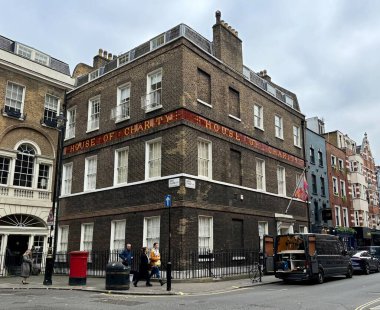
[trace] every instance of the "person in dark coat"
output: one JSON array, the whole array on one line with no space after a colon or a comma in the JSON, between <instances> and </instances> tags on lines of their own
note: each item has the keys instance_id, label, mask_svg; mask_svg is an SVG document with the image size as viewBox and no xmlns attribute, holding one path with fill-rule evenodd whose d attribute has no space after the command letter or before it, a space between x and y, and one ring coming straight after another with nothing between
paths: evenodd
<instances>
[{"instance_id":1,"label":"person in dark coat","mask_svg":"<svg viewBox=\"0 0 380 310\"><path fill-rule=\"evenodd\" d=\"M21 272L21 277L23 277L22 284L28 284L26 281L26 279L30 276L32 268L32 261L33 263L32 257L32 253L30 249L28 249L23 255L22 259Z\"/></svg>"},{"instance_id":2,"label":"person in dark coat","mask_svg":"<svg viewBox=\"0 0 380 310\"><path fill-rule=\"evenodd\" d=\"M129 242L126 246L126 249L123 250L119 255L119 256L122 260L122 264L130 268L130 274L134 275L133 276L133 280L132 281L134 282L136 278L137 271L133 270L132 269L133 262L134 258L132 250L132 247L130 243Z\"/></svg>"},{"instance_id":3,"label":"person in dark coat","mask_svg":"<svg viewBox=\"0 0 380 310\"><path fill-rule=\"evenodd\" d=\"M133 282L134 286L137 287L137 282L138 284L139 280L144 279L146 280L146 286L152 286L152 284L150 282L150 276L149 271L150 267L149 260L146 247L143 247L141 250L140 260L139 271L135 278L135 280Z\"/></svg>"}]
</instances>

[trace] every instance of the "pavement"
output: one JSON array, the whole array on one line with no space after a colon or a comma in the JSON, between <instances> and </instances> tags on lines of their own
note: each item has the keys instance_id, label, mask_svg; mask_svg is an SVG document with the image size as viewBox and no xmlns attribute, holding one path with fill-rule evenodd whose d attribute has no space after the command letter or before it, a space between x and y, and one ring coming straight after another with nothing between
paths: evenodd
<instances>
[{"instance_id":1,"label":"pavement","mask_svg":"<svg viewBox=\"0 0 380 310\"><path fill-rule=\"evenodd\" d=\"M69 276L53 275L52 281L52 285L47 286L43 285L44 275L37 276L32 276L27 280L28 284L21 284L22 278L17 276L7 277L0 277L0 290L5 289L16 290L20 289L25 290L31 289L72 290L86 291L113 294L138 295L200 295L221 294L230 291L278 282L281 281L272 275L266 275L262 277L262 281L254 283L248 278L199 279L179 280L173 279L172 284L171 291L167 291L167 284L161 286L157 280L151 279L152 287L147 287L144 281L139 282L136 288L131 283L129 290L106 290L106 278L87 277L86 285L80 286L69 286Z\"/></svg>"}]
</instances>

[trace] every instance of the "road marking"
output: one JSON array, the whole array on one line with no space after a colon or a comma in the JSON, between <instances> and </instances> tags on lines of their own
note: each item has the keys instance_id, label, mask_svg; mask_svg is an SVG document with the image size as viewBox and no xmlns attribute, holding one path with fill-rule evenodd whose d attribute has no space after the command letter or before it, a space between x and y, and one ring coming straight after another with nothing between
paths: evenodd
<instances>
[{"instance_id":1,"label":"road marking","mask_svg":"<svg viewBox=\"0 0 380 310\"><path fill-rule=\"evenodd\" d=\"M380 302L380 298L377 298L377 299L370 301L362 305L361 305L354 310L363 310L367 308L367 307L372 305L378 302Z\"/></svg>"}]
</instances>

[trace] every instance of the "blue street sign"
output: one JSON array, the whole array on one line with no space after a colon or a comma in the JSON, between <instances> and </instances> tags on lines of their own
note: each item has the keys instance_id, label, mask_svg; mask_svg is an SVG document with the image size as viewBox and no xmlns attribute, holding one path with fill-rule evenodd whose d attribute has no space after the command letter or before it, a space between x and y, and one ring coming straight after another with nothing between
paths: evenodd
<instances>
[{"instance_id":1,"label":"blue street sign","mask_svg":"<svg viewBox=\"0 0 380 310\"><path fill-rule=\"evenodd\" d=\"M165 195L165 200L164 204L165 202L165 207L171 207L172 203L172 200L171 195Z\"/></svg>"}]
</instances>

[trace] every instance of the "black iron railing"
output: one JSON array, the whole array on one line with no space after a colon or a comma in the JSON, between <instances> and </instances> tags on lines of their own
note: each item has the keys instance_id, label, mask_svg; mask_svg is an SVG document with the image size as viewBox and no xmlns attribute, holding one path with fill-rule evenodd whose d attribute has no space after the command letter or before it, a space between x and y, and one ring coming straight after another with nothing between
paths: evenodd
<instances>
[{"instance_id":1,"label":"black iron railing","mask_svg":"<svg viewBox=\"0 0 380 310\"><path fill-rule=\"evenodd\" d=\"M247 275L254 264L259 262L259 252L255 250L240 249L230 250L212 250L206 249L204 250L172 251L171 255L172 269L172 279L179 279L204 278L210 277L217 278L221 278L239 275ZM121 261L118 255L120 251L91 251L87 261L87 272L88 276L101 277L105 276L107 263ZM68 275L70 268L70 254L60 252L56 254L56 259L54 265L54 274L59 275ZM17 272L21 264L21 260L14 259L12 260L6 259L4 263L0 265L4 267L0 272L0 276ZM35 268L39 272L44 273L45 269L46 254L42 252L34 263ZM166 278L166 264L168 260L168 252L162 249L161 254L161 274L162 278ZM134 257L131 269L138 270L140 255L140 250L133 250ZM0 264L4 257L0 256Z\"/></svg>"}]
</instances>

